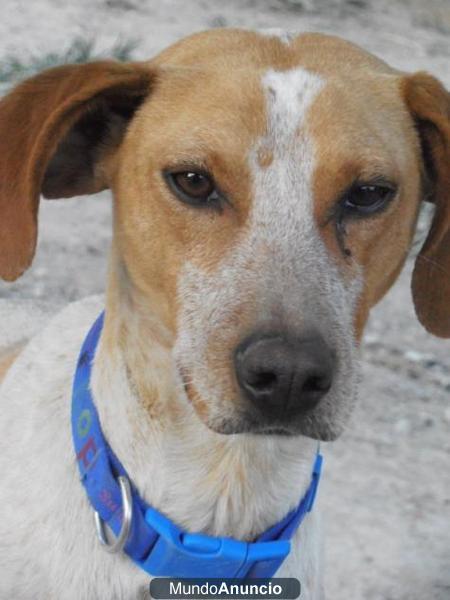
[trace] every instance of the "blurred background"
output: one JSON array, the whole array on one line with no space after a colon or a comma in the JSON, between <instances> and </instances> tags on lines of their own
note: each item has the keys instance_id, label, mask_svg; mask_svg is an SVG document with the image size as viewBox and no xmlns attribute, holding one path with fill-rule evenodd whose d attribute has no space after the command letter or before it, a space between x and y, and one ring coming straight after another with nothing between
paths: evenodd
<instances>
[{"instance_id":1,"label":"blurred background","mask_svg":"<svg viewBox=\"0 0 450 600\"><path fill-rule=\"evenodd\" d=\"M335 600L450 600L450 342L430 337L415 320L409 287L414 256L426 232L428 217L422 215L417 238L403 274L391 292L373 311L362 350L363 372L358 409L346 434L337 442L325 445L325 477L318 496L323 510L326 539L328 598ZM16 81L46 67L66 62L82 62L101 57L113 57L119 60L146 59L184 35L207 28L234 26L250 28L278 27L291 30L328 32L340 35L379 55L393 66L407 71L428 70L450 87L450 0L199 0L33 0L2 0L0 27L0 93L4 93ZM41 203L40 239L35 262L23 278L14 284L0 283L0 345L19 342L40 327L59 307L78 298L103 291L110 234L111 198L107 192L92 197Z\"/></svg>"}]
</instances>

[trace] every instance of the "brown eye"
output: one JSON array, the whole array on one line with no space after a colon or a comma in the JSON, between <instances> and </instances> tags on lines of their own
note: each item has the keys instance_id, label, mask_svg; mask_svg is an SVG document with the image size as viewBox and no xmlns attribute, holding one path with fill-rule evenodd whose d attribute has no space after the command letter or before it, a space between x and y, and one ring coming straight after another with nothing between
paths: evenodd
<instances>
[{"instance_id":1,"label":"brown eye","mask_svg":"<svg viewBox=\"0 0 450 600\"><path fill-rule=\"evenodd\" d=\"M358 214L362 216L376 213L382 210L394 196L396 191L395 187L391 185L365 184L353 186L346 194L343 199L342 205L346 213Z\"/></svg>"},{"instance_id":2,"label":"brown eye","mask_svg":"<svg viewBox=\"0 0 450 600\"><path fill-rule=\"evenodd\" d=\"M165 172L165 178L170 188L180 200L189 204L199 206L209 205L221 201L212 178L208 174L194 171L183 171L181 172Z\"/></svg>"}]
</instances>

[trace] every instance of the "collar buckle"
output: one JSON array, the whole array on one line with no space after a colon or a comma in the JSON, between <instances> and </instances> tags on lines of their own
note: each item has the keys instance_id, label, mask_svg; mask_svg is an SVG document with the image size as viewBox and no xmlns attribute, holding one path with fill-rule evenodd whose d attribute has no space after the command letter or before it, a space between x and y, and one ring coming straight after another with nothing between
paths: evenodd
<instances>
[{"instance_id":1,"label":"collar buckle","mask_svg":"<svg viewBox=\"0 0 450 600\"><path fill-rule=\"evenodd\" d=\"M220 538L200 534L186 533L179 529L175 524L153 508L148 508L145 515L145 521L160 535L146 559L139 562L139 566L153 576L184 578L208 577L221 578L240 578L245 577L256 563L273 563L274 572L290 552L290 542L286 540L248 543L228 538Z\"/></svg>"}]
</instances>

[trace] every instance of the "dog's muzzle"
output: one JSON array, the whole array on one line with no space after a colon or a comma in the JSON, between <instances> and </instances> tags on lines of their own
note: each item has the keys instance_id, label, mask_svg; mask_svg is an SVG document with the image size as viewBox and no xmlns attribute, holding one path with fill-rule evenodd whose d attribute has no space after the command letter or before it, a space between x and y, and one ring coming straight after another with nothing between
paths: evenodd
<instances>
[{"instance_id":1,"label":"dog's muzzle","mask_svg":"<svg viewBox=\"0 0 450 600\"><path fill-rule=\"evenodd\" d=\"M294 337L287 334L253 334L242 342L235 351L234 362L237 380L243 395L260 414L264 418L268 420L274 419L278 422L284 422L314 409L331 388L335 366L335 358L332 351L319 333L315 331L310 331L300 337Z\"/></svg>"}]
</instances>

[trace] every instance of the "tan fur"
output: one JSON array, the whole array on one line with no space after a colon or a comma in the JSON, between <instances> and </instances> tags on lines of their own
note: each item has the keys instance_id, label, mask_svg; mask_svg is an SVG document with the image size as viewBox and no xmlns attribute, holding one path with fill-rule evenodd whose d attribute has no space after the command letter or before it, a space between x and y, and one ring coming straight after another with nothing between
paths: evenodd
<instances>
[{"instance_id":1,"label":"tan fur","mask_svg":"<svg viewBox=\"0 0 450 600\"><path fill-rule=\"evenodd\" d=\"M402 91L416 123L421 140L424 158L423 175L430 189L428 199L436 204L435 216L429 234L417 259L414 271L412 284L415 307L420 321L432 334L443 337L450 337L450 94L437 79L425 73L419 73L405 79L402 83Z\"/></svg>"},{"instance_id":2,"label":"tan fur","mask_svg":"<svg viewBox=\"0 0 450 600\"><path fill-rule=\"evenodd\" d=\"M5 377L8 371L20 353L22 348L23 347L18 347L20 348L15 348L6 352L2 352L0 355L0 384Z\"/></svg>"},{"instance_id":3,"label":"tan fur","mask_svg":"<svg viewBox=\"0 0 450 600\"><path fill-rule=\"evenodd\" d=\"M317 33L282 37L228 29L200 33L180 42L145 64L103 62L54 68L24 82L0 101L0 278L15 280L31 263L36 243L39 196L66 197L111 188L114 198L114 229L103 327L90 384L105 435L145 500L188 530L252 540L295 507L309 485L317 439L335 439L347 423L355 399L356 352L370 309L392 285L406 259L427 179L437 208L431 231L416 265L413 284L417 315L430 332L450 338L450 154L450 121L448 92L431 76L402 74L351 43ZM149 581L123 555L115 561L94 543L93 520L77 477L68 424L71 380L79 349L90 323L103 306L103 300L88 300L65 310L27 349L3 385L10 412L3 422L6 519L2 519L2 589L25 597L31 589L56 598L125 598ZM337 356L333 384L318 406L300 415L288 437L253 428L235 374L234 351L251 333L288 333L301 338L309 326L317 329ZM336 228L336 211L343 193L354 181L383 176L398 184L398 196L383 213L345 223L345 235ZM314 512L308 516L279 575L301 578L305 600L322 600L321 553ZM226 199L220 206L196 208L180 201L167 185L163 174L170 169L196 170L208 170ZM15 351L0 358L0 381L14 360ZM32 566L29 578L20 579L24 556ZM78 566L68 577L67 563ZM20 460L20 472L9 465Z\"/></svg>"},{"instance_id":4,"label":"tan fur","mask_svg":"<svg viewBox=\"0 0 450 600\"><path fill-rule=\"evenodd\" d=\"M0 148L2 159L0 163L0 237L1 241L0 264L0 276L7 280L17 279L31 263L34 253L37 233L36 224L39 198L45 170L58 145L73 124L87 111L92 109L102 94L113 97L142 94L149 86L149 71L134 65L128 66L106 61L81 66L71 65L51 69L20 84L0 102ZM71 193L94 193L106 187L107 183L94 175L93 179L78 185Z\"/></svg>"},{"instance_id":5,"label":"tan fur","mask_svg":"<svg viewBox=\"0 0 450 600\"><path fill-rule=\"evenodd\" d=\"M398 77L394 74L378 79L371 73L355 73L344 86L338 83L328 87L311 111L311 128L316 141L319 166L315 175L315 214L328 247L335 256L345 276L351 277L355 267L362 268L364 273L364 286L355 315L355 324L358 338L361 337L370 308L380 300L395 280L406 258L412 238L421 196L421 164L418 144L411 119L398 100ZM343 244L350 253L349 259L339 248L334 219L327 218L340 197L354 180L366 181L381 175L396 183L399 188L398 197L387 210L369 219L348 221L344 226L346 234ZM365 98L364 88L369 86L374 91Z\"/></svg>"},{"instance_id":6,"label":"tan fur","mask_svg":"<svg viewBox=\"0 0 450 600\"><path fill-rule=\"evenodd\" d=\"M90 193L109 185L114 191L115 227L104 338L109 348L121 347L126 355L131 378L149 410L156 411L161 388L167 391L170 385L154 383L155 371L147 372L149 338L169 349L176 335L180 310L177 286L181 268L187 262L207 273L213 273L224 256L245 234L252 201L248 154L256 140L266 135L267 121L260 77L269 69L284 71L299 66L324 78L327 84L308 115L308 133L314 140L317 166L314 177L314 214L321 236L344 277L351 280L358 271L363 273L363 289L354 316L357 339L361 337L370 308L382 297L398 275L409 248L422 195L420 174L423 169L414 117L435 123L442 135L429 137L439 174L438 210L432 232L416 269L414 288L419 317L432 332L449 336L448 317L448 202L444 197L449 175L443 140L448 134L448 95L435 81L423 76L410 79L348 42L318 34L304 34L287 44L276 38L235 30L221 30L194 35L170 48L148 63L123 65L107 62L53 69L20 85L0 103L0 139L9 146L2 151L0 204L2 251L0 255L0 274L6 279L16 278L30 263L35 247L37 209L40 187L52 155L80 119L101 103L123 103L123 97L140 98L141 103L122 140L113 135L97 157L93 176L61 194ZM346 241L351 257L343 255L330 214L341 193L357 177L369 177L379 174L389 176L399 184L399 199L385 212L369 220L348 223ZM160 171L180 166L209 169L230 201L220 211L201 211L183 205L169 192ZM230 332L227 347L212 338L208 343L208 369L226 383L231 396L237 387L228 357L238 341L252 325L254 306L250 300L236 306L226 322ZM446 282L439 294L423 283L436 270ZM262 169L272 164L272 148L263 146L257 154ZM145 320L146 306L152 307L152 322ZM204 399L197 399L197 410L205 412ZM166 358L161 357L161 368L167 368Z\"/></svg>"}]
</instances>

